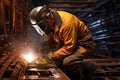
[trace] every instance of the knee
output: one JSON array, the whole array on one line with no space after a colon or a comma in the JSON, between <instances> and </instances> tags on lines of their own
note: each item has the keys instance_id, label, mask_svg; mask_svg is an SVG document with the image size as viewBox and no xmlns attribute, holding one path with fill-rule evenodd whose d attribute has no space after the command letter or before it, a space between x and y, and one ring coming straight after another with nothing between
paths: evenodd
<instances>
[{"instance_id":1,"label":"knee","mask_svg":"<svg viewBox=\"0 0 120 80\"><path fill-rule=\"evenodd\" d=\"M96 69L96 66L94 62L84 62L83 65L83 73L92 74L93 74Z\"/></svg>"},{"instance_id":2,"label":"knee","mask_svg":"<svg viewBox=\"0 0 120 80\"><path fill-rule=\"evenodd\" d=\"M63 61L63 65L72 65L81 63L83 59L83 57L79 56L75 57L77 56L68 56L70 57L66 57Z\"/></svg>"},{"instance_id":3,"label":"knee","mask_svg":"<svg viewBox=\"0 0 120 80\"><path fill-rule=\"evenodd\" d=\"M70 62L66 57L63 61L63 65L66 66L64 65L69 65Z\"/></svg>"}]
</instances>

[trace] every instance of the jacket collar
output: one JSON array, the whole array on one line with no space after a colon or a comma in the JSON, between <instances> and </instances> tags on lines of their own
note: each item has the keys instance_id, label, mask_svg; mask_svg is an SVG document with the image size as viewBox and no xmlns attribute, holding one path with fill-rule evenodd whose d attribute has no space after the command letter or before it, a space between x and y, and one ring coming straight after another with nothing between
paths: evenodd
<instances>
[{"instance_id":1,"label":"jacket collar","mask_svg":"<svg viewBox=\"0 0 120 80\"><path fill-rule=\"evenodd\" d=\"M60 25L61 27L62 22L61 18L57 11L53 10L52 11L52 12L55 18L56 23L56 27L57 25L59 29Z\"/></svg>"}]
</instances>

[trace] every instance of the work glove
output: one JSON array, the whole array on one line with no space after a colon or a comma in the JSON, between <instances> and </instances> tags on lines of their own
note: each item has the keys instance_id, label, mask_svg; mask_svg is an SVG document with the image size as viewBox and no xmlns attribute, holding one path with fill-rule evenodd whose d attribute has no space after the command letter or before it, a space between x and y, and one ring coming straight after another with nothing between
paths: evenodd
<instances>
[{"instance_id":1,"label":"work glove","mask_svg":"<svg viewBox=\"0 0 120 80\"><path fill-rule=\"evenodd\" d=\"M57 60L56 59L56 58L54 54L55 53L49 52L47 56L47 58L51 61Z\"/></svg>"},{"instance_id":2,"label":"work glove","mask_svg":"<svg viewBox=\"0 0 120 80\"><path fill-rule=\"evenodd\" d=\"M49 63L49 61L45 58L41 56L39 57L33 61L37 64L39 64L44 65Z\"/></svg>"},{"instance_id":3,"label":"work glove","mask_svg":"<svg viewBox=\"0 0 120 80\"><path fill-rule=\"evenodd\" d=\"M47 64L54 62L55 58L54 54L51 52L45 55L40 55L40 58L39 56L36 60L35 58L35 63L38 64L44 64L42 65Z\"/></svg>"}]
</instances>

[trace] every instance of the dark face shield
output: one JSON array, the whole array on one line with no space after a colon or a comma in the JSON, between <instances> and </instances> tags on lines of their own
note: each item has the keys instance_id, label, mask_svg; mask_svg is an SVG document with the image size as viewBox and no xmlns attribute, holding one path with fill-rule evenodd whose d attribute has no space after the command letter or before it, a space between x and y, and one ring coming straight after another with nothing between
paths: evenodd
<instances>
[{"instance_id":1,"label":"dark face shield","mask_svg":"<svg viewBox=\"0 0 120 80\"><path fill-rule=\"evenodd\" d=\"M51 14L47 13L47 15L41 18L37 23L37 24L42 30L44 32L48 35L51 31L51 27L49 25L49 18L50 20L49 15Z\"/></svg>"},{"instance_id":2,"label":"dark face shield","mask_svg":"<svg viewBox=\"0 0 120 80\"><path fill-rule=\"evenodd\" d=\"M43 30L41 31L45 31L47 27L47 23L46 25L45 21L41 20L36 24Z\"/></svg>"},{"instance_id":3,"label":"dark face shield","mask_svg":"<svg viewBox=\"0 0 120 80\"><path fill-rule=\"evenodd\" d=\"M41 20L42 21L40 21L36 24L34 24L32 25L39 35L44 36L46 35L45 30L47 27L46 23L45 22Z\"/></svg>"},{"instance_id":4,"label":"dark face shield","mask_svg":"<svg viewBox=\"0 0 120 80\"><path fill-rule=\"evenodd\" d=\"M43 34L43 32L48 35L49 34L51 30L49 26L48 26L46 21L43 19L44 20L40 20L36 25L40 28L38 29L43 30L39 32L42 32ZM34 26L34 28L35 28L35 27ZM38 32L38 31L37 30L37 32Z\"/></svg>"}]
</instances>

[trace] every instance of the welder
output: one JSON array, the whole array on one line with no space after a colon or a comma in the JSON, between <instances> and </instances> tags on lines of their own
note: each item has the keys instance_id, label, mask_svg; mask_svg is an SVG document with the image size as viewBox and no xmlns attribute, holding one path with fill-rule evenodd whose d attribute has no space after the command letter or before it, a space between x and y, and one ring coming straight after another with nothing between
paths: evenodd
<instances>
[{"instance_id":1,"label":"welder","mask_svg":"<svg viewBox=\"0 0 120 80\"><path fill-rule=\"evenodd\" d=\"M45 57L41 57L49 61L54 61L58 63L59 62L60 67L71 79L72 80L83 80L81 79L82 75L81 72L84 72L82 71L81 70L82 60L86 57L90 55L93 52L95 44L94 43L92 39L92 35L90 31L83 21L82 21L74 15L70 13L63 11L57 11L53 9L49 8L46 6L39 6L34 8L33 8L30 13L30 21L35 30L42 36L46 35L55 42L56 45L58 45L58 47L56 51L50 51ZM91 64L87 65L90 66Z\"/></svg>"}]
</instances>

